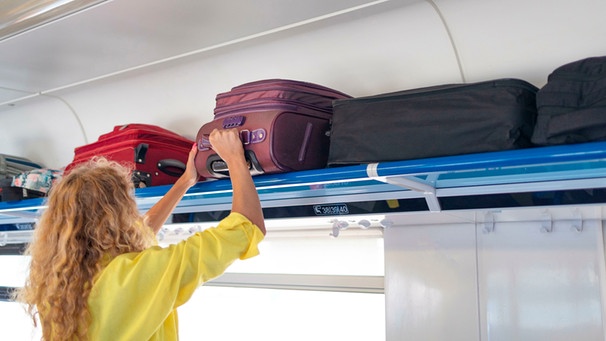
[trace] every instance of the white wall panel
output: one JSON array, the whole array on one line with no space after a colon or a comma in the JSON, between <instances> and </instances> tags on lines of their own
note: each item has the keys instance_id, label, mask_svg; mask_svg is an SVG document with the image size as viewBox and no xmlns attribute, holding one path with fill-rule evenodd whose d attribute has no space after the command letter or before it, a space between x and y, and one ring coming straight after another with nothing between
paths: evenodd
<instances>
[{"instance_id":1,"label":"white wall panel","mask_svg":"<svg viewBox=\"0 0 606 341\"><path fill-rule=\"evenodd\" d=\"M434 341L450 340L463 340L468 341L479 340L479 333L475 233L474 223L460 224L421 225L404 226L398 224L385 230L385 253L386 261L385 282L387 341L414 340Z\"/></svg>"},{"instance_id":2,"label":"white wall panel","mask_svg":"<svg viewBox=\"0 0 606 341\"><path fill-rule=\"evenodd\" d=\"M479 287L480 291L482 340L493 340L604 340L604 333L602 323L602 300L601 295L603 264L601 225L599 220L583 221L583 229L580 233L572 227L574 220L555 220L552 232L542 232L542 222L496 222L493 232L485 233L478 229Z\"/></svg>"},{"instance_id":3,"label":"white wall panel","mask_svg":"<svg viewBox=\"0 0 606 341\"><path fill-rule=\"evenodd\" d=\"M384 235L387 340L498 340L604 340L604 297L606 278L604 263L602 207L576 207L525 208L495 211L477 211L473 217L463 212L399 215L389 217L395 226L386 229Z\"/></svg>"},{"instance_id":4,"label":"white wall panel","mask_svg":"<svg viewBox=\"0 0 606 341\"><path fill-rule=\"evenodd\" d=\"M463 1L441 0L434 0L444 17L459 53L466 80L470 82L501 77L516 77L528 80L538 86L542 86L546 82L548 74L557 66L582 58L606 54L606 26L603 18L606 11L606 1L598 0L467 0Z\"/></svg>"},{"instance_id":5,"label":"white wall panel","mask_svg":"<svg viewBox=\"0 0 606 341\"><path fill-rule=\"evenodd\" d=\"M87 138L78 121L77 114L69 104L59 98L47 96L42 96L26 103L18 102L10 111L0 112L0 153L20 155L42 163L45 167L56 168L63 167L73 159L73 148L86 142Z\"/></svg>"}]
</instances>

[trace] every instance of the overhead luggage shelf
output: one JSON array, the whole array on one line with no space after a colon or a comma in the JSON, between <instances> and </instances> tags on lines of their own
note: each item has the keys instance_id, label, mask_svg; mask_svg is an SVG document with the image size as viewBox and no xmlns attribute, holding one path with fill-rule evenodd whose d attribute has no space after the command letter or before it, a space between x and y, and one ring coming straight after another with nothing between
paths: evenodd
<instances>
[{"instance_id":1,"label":"overhead luggage shelf","mask_svg":"<svg viewBox=\"0 0 606 341\"><path fill-rule=\"evenodd\" d=\"M254 177L264 208L344 203L379 200L402 199L424 199L429 211L440 211L445 209L442 205L442 200L491 195L571 190L593 190L606 188L606 141L580 144L544 147L403 161L396 161L336 167L287 173L262 175ZM229 180L209 180L198 183L190 189L176 209L175 213L229 210L231 206L231 184ZM44 199L30 199L21 201L0 203L0 224L8 224L33 221L44 207ZM146 211L164 195L170 185L136 189L137 202L141 211Z\"/></svg>"}]
</instances>

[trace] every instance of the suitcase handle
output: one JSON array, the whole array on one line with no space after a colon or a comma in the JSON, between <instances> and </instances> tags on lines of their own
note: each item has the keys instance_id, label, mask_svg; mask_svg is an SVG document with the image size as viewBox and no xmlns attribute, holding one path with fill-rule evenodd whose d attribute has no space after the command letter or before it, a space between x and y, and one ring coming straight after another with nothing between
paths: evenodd
<instances>
[{"instance_id":1,"label":"suitcase handle","mask_svg":"<svg viewBox=\"0 0 606 341\"><path fill-rule=\"evenodd\" d=\"M157 166L159 170L168 175L176 177L180 176L185 172L186 166L183 162L173 159L165 159L158 161Z\"/></svg>"},{"instance_id":2,"label":"suitcase handle","mask_svg":"<svg viewBox=\"0 0 606 341\"><path fill-rule=\"evenodd\" d=\"M260 128L251 131L247 129L243 129L239 131L240 139L244 145L259 143L264 141L267 135L265 129ZM212 146L209 140L209 134L202 134L198 142L198 151L206 151L212 148Z\"/></svg>"},{"instance_id":3,"label":"suitcase handle","mask_svg":"<svg viewBox=\"0 0 606 341\"><path fill-rule=\"evenodd\" d=\"M207 170L211 175L212 177L219 178L225 178L229 177L227 165L217 154L213 154L208 157L206 162ZM251 175L257 175L264 174L264 171L261 166L253 151L245 150L245 158Z\"/></svg>"}]
</instances>

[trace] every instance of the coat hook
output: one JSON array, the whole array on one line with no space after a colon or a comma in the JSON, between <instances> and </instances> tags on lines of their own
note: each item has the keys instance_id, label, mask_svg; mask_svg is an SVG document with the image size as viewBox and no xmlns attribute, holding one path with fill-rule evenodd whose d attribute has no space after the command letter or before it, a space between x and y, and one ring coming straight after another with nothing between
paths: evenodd
<instances>
[{"instance_id":1,"label":"coat hook","mask_svg":"<svg viewBox=\"0 0 606 341\"><path fill-rule=\"evenodd\" d=\"M489 233L494 232L495 227L494 216L492 212L486 212L486 214L484 216L484 223L483 232L485 233Z\"/></svg>"},{"instance_id":2,"label":"coat hook","mask_svg":"<svg viewBox=\"0 0 606 341\"><path fill-rule=\"evenodd\" d=\"M541 223L541 232L545 232L549 233L553 231L553 223L551 214L547 211L546 211L542 214Z\"/></svg>"},{"instance_id":3,"label":"coat hook","mask_svg":"<svg viewBox=\"0 0 606 341\"><path fill-rule=\"evenodd\" d=\"M583 219L580 211L578 210L580 209L575 209L573 212L573 217L572 226L571 228L575 231L579 233L583 231Z\"/></svg>"},{"instance_id":4,"label":"coat hook","mask_svg":"<svg viewBox=\"0 0 606 341\"><path fill-rule=\"evenodd\" d=\"M329 235L335 238L339 236L340 232L340 230L346 229L349 225L347 221L335 219L331 222L333 223L332 229L332 233Z\"/></svg>"},{"instance_id":5,"label":"coat hook","mask_svg":"<svg viewBox=\"0 0 606 341\"><path fill-rule=\"evenodd\" d=\"M382 227L385 228L389 228L393 226L394 222L392 220L388 219L384 219L379 222Z\"/></svg>"}]
</instances>

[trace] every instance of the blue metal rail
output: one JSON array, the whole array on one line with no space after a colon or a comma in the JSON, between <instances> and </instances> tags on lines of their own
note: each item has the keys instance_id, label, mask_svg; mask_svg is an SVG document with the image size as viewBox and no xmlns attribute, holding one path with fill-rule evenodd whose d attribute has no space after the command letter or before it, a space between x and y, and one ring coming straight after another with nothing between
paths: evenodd
<instances>
[{"instance_id":1,"label":"blue metal rail","mask_svg":"<svg viewBox=\"0 0 606 341\"><path fill-rule=\"evenodd\" d=\"M254 180L259 192L264 207L271 207L373 200L411 198L426 198L430 210L440 210L437 198L445 196L451 197L478 194L525 192L564 189L606 188L606 141L580 144L555 146L412 160L345 166L286 173L255 176ZM175 212L200 212L229 209L231 205L231 183L225 179L200 182L190 189L177 208ZM31 199L21 201L0 203L0 224L33 221L44 205L43 199ZM147 210L168 190L169 186L136 189L137 202L141 211Z\"/></svg>"}]
</instances>

